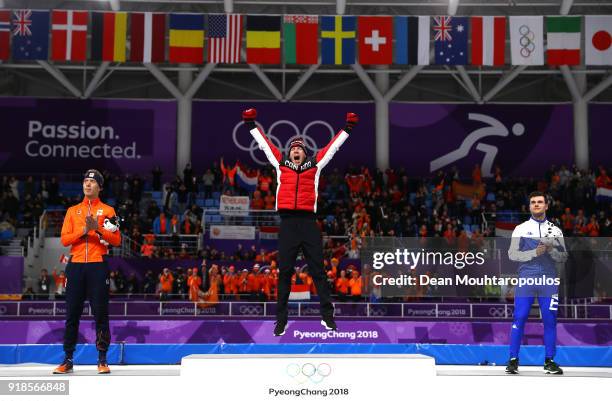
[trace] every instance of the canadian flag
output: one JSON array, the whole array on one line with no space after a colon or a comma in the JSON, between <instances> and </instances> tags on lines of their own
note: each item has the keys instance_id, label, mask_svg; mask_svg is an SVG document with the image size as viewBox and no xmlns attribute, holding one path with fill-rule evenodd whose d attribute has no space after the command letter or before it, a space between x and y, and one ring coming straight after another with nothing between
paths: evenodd
<instances>
[{"instance_id":1,"label":"canadian flag","mask_svg":"<svg viewBox=\"0 0 612 401\"><path fill-rule=\"evenodd\" d=\"M472 46L471 50L472 60L472 65L504 65L505 61L506 17L482 16L480 17L471 17L471 38Z\"/></svg>"},{"instance_id":2,"label":"canadian flag","mask_svg":"<svg viewBox=\"0 0 612 401\"><path fill-rule=\"evenodd\" d=\"M63 264L68 264L69 260L70 259L63 254L62 253L59 259L59 262Z\"/></svg>"},{"instance_id":3,"label":"canadian flag","mask_svg":"<svg viewBox=\"0 0 612 401\"><path fill-rule=\"evenodd\" d=\"M88 11L54 10L52 14L52 60L61 61L86 61L87 45Z\"/></svg>"}]
</instances>

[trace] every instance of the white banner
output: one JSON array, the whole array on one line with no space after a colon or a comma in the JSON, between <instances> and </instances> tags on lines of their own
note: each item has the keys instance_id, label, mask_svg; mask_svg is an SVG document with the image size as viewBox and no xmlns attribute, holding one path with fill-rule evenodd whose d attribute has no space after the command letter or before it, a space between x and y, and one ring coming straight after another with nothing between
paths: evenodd
<instances>
[{"instance_id":1,"label":"white banner","mask_svg":"<svg viewBox=\"0 0 612 401\"><path fill-rule=\"evenodd\" d=\"M248 196L230 196L222 195L220 199L220 203L219 210L221 215L236 216L247 216L248 214L250 203Z\"/></svg>"},{"instance_id":2,"label":"white banner","mask_svg":"<svg viewBox=\"0 0 612 401\"><path fill-rule=\"evenodd\" d=\"M218 225L212 225L210 229L210 239L228 239L251 240L255 240L255 227L251 226L240 226Z\"/></svg>"}]
</instances>

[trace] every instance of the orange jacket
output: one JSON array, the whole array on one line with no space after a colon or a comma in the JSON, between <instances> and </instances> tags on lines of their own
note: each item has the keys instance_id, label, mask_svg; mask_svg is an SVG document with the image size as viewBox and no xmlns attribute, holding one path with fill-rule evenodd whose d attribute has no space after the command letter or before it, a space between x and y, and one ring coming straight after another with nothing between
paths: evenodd
<instances>
[{"instance_id":1,"label":"orange jacket","mask_svg":"<svg viewBox=\"0 0 612 401\"><path fill-rule=\"evenodd\" d=\"M64 246L71 246L70 254L71 256L71 262L81 263L94 262L103 262L103 256L109 252L107 246L100 243L100 237L113 246L118 246L121 242L121 235L119 230L111 232L103 228L105 218L111 218L115 216L115 212L113 208L103 203L97 198L90 202L86 197L82 202L69 208L66 213L61 232L61 241ZM86 218L89 214L96 218L99 226L97 231L91 230L85 234Z\"/></svg>"}]
</instances>

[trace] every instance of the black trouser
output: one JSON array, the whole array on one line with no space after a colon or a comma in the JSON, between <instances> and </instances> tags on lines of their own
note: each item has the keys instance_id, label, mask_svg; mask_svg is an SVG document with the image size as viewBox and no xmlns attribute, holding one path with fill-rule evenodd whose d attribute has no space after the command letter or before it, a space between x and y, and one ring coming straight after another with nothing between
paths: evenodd
<instances>
[{"instance_id":1,"label":"black trouser","mask_svg":"<svg viewBox=\"0 0 612 401\"><path fill-rule=\"evenodd\" d=\"M322 317L332 317L334 309L330 297L330 293L323 267L323 251L321 234L313 213L281 213L281 221L279 235L279 275L277 309L277 321L286 321L288 317L288 302L292 276L295 272L294 268L299 249L303 251L308 267L308 272L313 279L320 301L321 313Z\"/></svg>"},{"instance_id":2,"label":"black trouser","mask_svg":"<svg viewBox=\"0 0 612 401\"><path fill-rule=\"evenodd\" d=\"M84 301L88 299L96 324L96 347L99 352L105 352L109 349L110 340L109 315L108 311L109 299L109 270L106 262L82 263L70 263L66 267L67 284L66 289L66 320L64 340L64 351L68 354L72 354L76 347L80 320L84 305Z\"/></svg>"}]
</instances>

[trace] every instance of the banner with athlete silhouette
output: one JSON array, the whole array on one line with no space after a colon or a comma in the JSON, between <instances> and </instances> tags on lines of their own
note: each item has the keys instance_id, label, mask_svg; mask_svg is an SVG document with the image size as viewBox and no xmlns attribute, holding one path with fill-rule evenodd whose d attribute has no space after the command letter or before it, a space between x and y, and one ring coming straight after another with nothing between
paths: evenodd
<instances>
[{"instance_id":1,"label":"banner with athlete silhouette","mask_svg":"<svg viewBox=\"0 0 612 401\"><path fill-rule=\"evenodd\" d=\"M233 102L193 101L192 144L192 165L197 172L211 167L223 157L226 165L234 166L237 160L252 168L260 168L269 165L265 156L242 122L241 111L252 106L258 110L257 122L270 138L273 143L284 153L293 137L300 136L304 138L309 154L324 147L345 124L346 112L356 112L361 121L324 170L330 172L337 167L343 172L349 165L374 167L375 163L375 142L374 105L370 102L335 102L331 103L315 102L253 102L239 101Z\"/></svg>"},{"instance_id":2,"label":"banner with athlete silhouette","mask_svg":"<svg viewBox=\"0 0 612 401\"><path fill-rule=\"evenodd\" d=\"M403 167L412 175L431 176L440 170L449 171L456 165L461 177L470 177L476 164L480 165L483 177L493 176L496 165L501 168L502 176L531 177L540 177L554 165L571 165L573 161L573 122L571 105L533 105L500 104L492 105L442 104L412 104L393 102L390 106L390 166Z\"/></svg>"}]
</instances>

